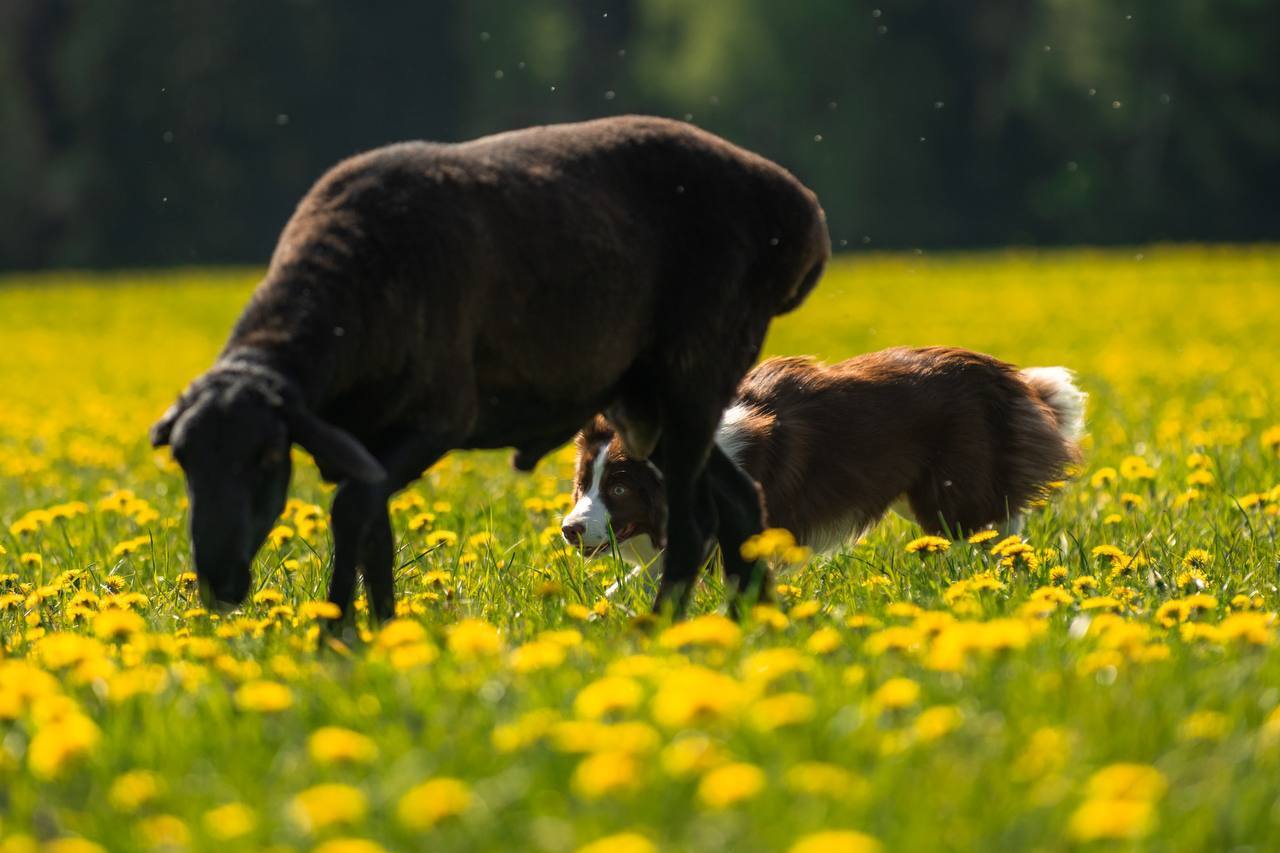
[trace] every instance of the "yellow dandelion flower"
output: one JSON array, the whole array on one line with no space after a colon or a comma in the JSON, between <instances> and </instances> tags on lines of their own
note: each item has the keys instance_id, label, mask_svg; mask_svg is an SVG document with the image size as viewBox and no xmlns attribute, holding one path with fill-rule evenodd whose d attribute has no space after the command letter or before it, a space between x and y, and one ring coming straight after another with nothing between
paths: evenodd
<instances>
[{"instance_id":1,"label":"yellow dandelion flower","mask_svg":"<svg viewBox=\"0 0 1280 853\"><path fill-rule=\"evenodd\" d=\"M312 853L386 853L385 848L372 840L360 838L340 837L325 841L312 849Z\"/></svg>"},{"instance_id":2,"label":"yellow dandelion flower","mask_svg":"<svg viewBox=\"0 0 1280 853\"><path fill-rule=\"evenodd\" d=\"M939 739L959 727L963 719L960 709L951 705L940 705L928 708L920 713L913 725L913 731L922 742L928 742Z\"/></svg>"},{"instance_id":3,"label":"yellow dandelion flower","mask_svg":"<svg viewBox=\"0 0 1280 853\"><path fill-rule=\"evenodd\" d=\"M577 848L576 853L656 853L657 847L645 836L635 832L623 832L607 836Z\"/></svg>"},{"instance_id":4,"label":"yellow dandelion flower","mask_svg":"<svg viewBox=\"0 0 1280 853\"><path fill-rule=\"evenodd\" d=\"M118 811L126 813L133 813L156 798L162 791L164 787L162 778L148 770L134 770L121 774L114 779L109 789L107 798L112 807Z\"/></svg>"},{"instance_id":5,"label":"yellow dandelion flower","mask_svg":"<svg viewBox=\"0 0 1280 853\"><path fill-rule=\"evenodd\" d=\"M372 763L379 753L376 745L369 737L349 729L336 726L326 726L314 730L308 737L308 752L312 760L323 765L344 763L363 764Z\"/></svg>"},{"instance_id":6,"label":"yellow dandelion flower","mask_svg":"<svg viewBox=\"0 0 1280 853\"><path fill-rule=\"evenodd\" d=\"M242 838L252 832L257 827L257 818L253 810L245 804L237 802L231 802L213 808L205 812L202 821L206 832L215 839L222 841L230 841Z\"/></svg>"},{"instance_id":7,"label":"yellow dandelion flower","mask_svg":"<svg viewBox=\"0 0 1280 853\"><path fill-rule=\"evenodd\" d=\"M585 605L577 602L565 603L564 610L565 614L570 618L576 621L583 622L589 621L592 616L592 610Z\"/></svg>"},{"instance_id":8,"label":"yellow dandelion flower","mask_svg":"<svg viewBox=\"0 0 1280 853\"><path fill-rule=\"evenodd\" d=\"M1185 479L1186 484L1190 487L1207 487L1213 485L1215 481L1215 477L1212 472L1205 470L1198 470L1190 473Z\"/></svg>"},{"instance_id":9,"label":"yellow dandelion flower","mask_svg":"<svg viewBox=\"0 0 1280 853\"><path fill-rule=\"evenodd\" d=\"M742 663L741 670L744 678L761 685L767 685L792 673L810 671L813 667L813 661L795 649L789 647L781 646L752 653Z\"/></svg>"},{"instance_id":10,"label":"yellow dandelion flower","mask_svg":"<svg viewBox=\"0 0 1280 853\"><path fill-rule=\"evenodd\" d=\"M106 853L106 849L98 844L83 838L75 837L63 837L47 841L39 847L40 853ZM28 847L23 841L24 837L19 835L10 835L0 847L6 853L34 853L36 848L33 840Z\"/></svg>"},{"instance_id":11,"label":"yellow dandelion flower","mask_svg":"<svg viewBox=\"0 0 1280 853\"><path fill-rule=\"evenodd\" d=\"M1206 588L1208 581L1207 577L1204 572L1199 569L1188 569L1177 574L1175 580L1176 586L1180 589L1191 589L1202 590Z\"/></svg>"},{"instance_id":12,"label":"yellow dandelion flower","mask_svg":"<svg viewBox=\"0 0 1280 853\"><path fill-rule=\"evenodd\" d=\"M293 528L285 525L278 525L271 530L268 534L267 541L270 547L277 550L281 548L290 540L294 538L295 532Z\"/></svg>"},{"instance_id":13,"label":"yellow dandelion flower","mask_svg":"<svg viewBox=\"0 0 1280 853\"><path fill-rule=\"evenodd\" d=\"M426 545L430 548L441 546L451 548L456 546L459 537L457 533L451 530L440 529L429 532L425 539Z\"/></svg>"},{"instance_id":14,"label":"yellow dandelion flower","mask_svg":"<svg viewBox=\"0 0 1280 853\"><path fill-rule=\"evenodd\" d=\"M235 692L234 699L236 706L242 710L260 713L277 713L289 709L293 703L293 694L290 688L280 683L266 680L253 680L241 685Z\"/></svg>"},{"instance_id":15,"label":"yellow dandelion flower","mask_svg":"<svg viewBox=\"0 0 1280 853\"><path fill-rule=\"evenodd\" d=\"M919 700L921 689L918 683L908 678L899 677L888 680L883 684L872 694L871 702L874 707L881 710L897 710L912 706Z\"/></svg>"},{"instance_id":16,"label":"yellow dandelion flower","mask_svg":"<svg viewBox=\"0 0 1280 853\"><path fill-rule=\"evenodd\" d=\"M725 751L714 741L702 733L686 733L677 737L663 749L659 757L660 763L666 773L672 777L682 779L703 773L728 761Z\"/></svg>"},{"instance_id":17,"label":"yellow dandelion flower","mask_svg":"<svg viewBox=\"0 0 1280 853\"><path fill-rule=\"evenodd\" d=\"M1154 827L1154 808L1150 802L1139 800L1096 799L1085 801L1072 815L1068 824L1068 834L1075 840L1085 842L1107 839L1134 840L1142 838L1149 834Z\"/></svg>"},{"instance_id":18,"label":"yellow dandelion flower","mask_svg":"<svg viewBox=\"0 0 1280 853\"><path fill-rule=\"evenodd\" d=\"M579 718L595 720L617 713L629 712L639 705L645 694L639 683L629 678L618 676L606 676L587 685L578 694L574 701L574 712Z\"/></svg>"},{"instance_id":19,"label":"yellow dandelion flower","mask_svg":"<svg viewBox=\"0 0 1280 853\"><path fill-rule=\"evenodd\" d=\"M314 786L299 793L290 801L289 814L303 832L318 832L334 826L359 824L368 812L367 799L361 790L350 785L337 783L328 783Z\"/></svg>"},{"instance_id":20,"label":"yellow dandelion flower","mask_svg":"<svg viewBox=\"0 0 1280 853\"><path fill-rule=\"evenodd\" d=\"M336 620L341 617L341 609L334 602L317 600L309 600L299 605L298 612L299 617L307 621Z\"/></svg>"},{"instance_id":21,"label":"yellow dandelion flower","mask_svg":"<svg viewBox=\"0 0 1280 853\"><path fill-rule=\"evenodd\" d=\"M497 627L487 622L477 619L465 619L449 627L447 644L450 652L458 658L467 659L474 659L493 656L501 652L502 648L501 636Z\"/></svg>"},{"instance_id":22,"label":"yellow dandelion flower","mask_svg":"<svg viewBox=\"0 0 1280 853\"><path fill-rule=\"evenodd\" d=\"M729 676L703 667L687 666L663 672L650 707L654 720L665 727L675 729L715 722L737 714L746 701L746 690L741 684Z\"/></svg>"},{"instance_id":23,"label":"yellow dandelion flower","mask_svg":"<svg viewBox=\"0 0 1280 853\"><path fill-rule=\"evenodd\" d=\"M1183 556L1182 565L1188 569L1204 570L1210 565L1213 559L1212 554L1205 549L1197 548L1192 548Z\"/></svg>"},{"instance_id":24,"label":"yellow dandelion flower","mask_svg":"<svg viewBox=\"0 0 1280 853\"><path fill-rule=\"evenodd\" d=\"M1155 471L1143 457L1132 455L1122 460L1119 466L1120 476L1127 480L1150 480L1155 478Z\"/></svg>"},{"instance_id":25,"label":"yellow dandelion flower","mask_svg":"<svg viewBox=\"0 0 1280 853\"><path fill-rule=\"evenodd\" d=\"M805 795L841 799L861 796L867 792L867 783L858 775L840 766L824 762L812 761L804 761L793 765L787 770L783 778L784 785L791 791Z\"/></svg>"},{"instance_id":26,"label":"yellow dandelion flower","mask_svg":"<svg viewBox=\"0 0 1280 853\"><path fill-rule=\"evenodd\" d=\"M1222 642L1239 642L1262 646L1271 644L1273 640L1274 614L1254 612L1239 612L1230 614L1223 619L1218 628L1218 637Z\"/></svg>"},{"instance_id":27,"label":"yellow dandelion flower","mask_svg":"<svg viewBox=\"0 0 1280 853\"><path fill-rule=\"evenodd\" d=\"M788 627L790 620L782 611L771 605L760 604L753 606L751 612L751 619L775 631L781 631Z\"/></svg>"},{"instance_id":28,"label":"yellow dandelion flower","mask_svg":"<svg viewBox=\"0 0 1280 853\"><path fill-rule=\"evenodd\" d=\"M925 555L948 551L951 544L949 540L943 537L927 535L911 540L905 547L906 553L920 553Z\"/></svg>"},{"instance_id":29,"label":"yellow dandelion flower","mask_svg":"<svg viewBox=\"0 0 1280 853\"><path fill-rule=\"evenodd\" d=\"M406 829L417 831L427 830L448 819L459 816L469 809L473 800L472 792L465 782L455 778L437 777L421 783L408 790L397 802L396 811L397 821Z\"/></svg>"},{"instance_id":30,"label":"yellow dandelion flower","mask_svg":"<svg viewBox=\"0 0 1280 853\"><path fill-rule=\"evenodd\" d=\"M803 621L811 618L821 612L822 608L821 602L814 600L796 603L789 611L790 618L796 621Z\"/></svg>"},{"instance_id":31,"label":"yellow dandelion flower","mask_svg":"<svg viewBox=\"0 0 1280 853\"><path fill-rule=\"evenodd\" d=\"M808 695L796 692L785 692L759 699L751 705L747 712L747 718L753 727L761 731L772 731L782 727L806 723L813 719L816 707L813 699Z\"/></svg>"},{"instance_id":32,"label":"yellow dandelion flower","mask_svg":"<svg viewBox=\"0 0 1280 853\"><path fill-rule=\"evenodd\" d=\"M836 651L842 643L841 635L837 630L831 627L824 627L815 631L808 639L805 645L806 651L813 655L827 655Z\"/></svg>"},{"instance_id":33,"label":"yellow dandelion flower","mask_svg":"<svg viewBox=\"0 0 1280 853\"><path fill-rule=\"evenodd\" d=\"M1106 466L1099 469L1092 474L1090 480L1091 486L1095 489L1100 489L1115 484L1118 480L1120 476L1114 467Z\"/></svg>"},{"instance_id":34,"label":"yellow dandelion flower","mask_svg":"<svg viewBox=\"0 0 1280 853\"><path fill-rule=\"evenodd\" d=\"M592 754L583 759L573 773L571 785L579 795L587 799L597 799L613 794L633 789L638 785L641 767L635 756L630 751L610 750Z\"/></svg>"},{"instance_id":35,"label":"yellow dandelion flower","mask_svg":"<svg viewBox=\"0 0 1280 853\"><path fill-rule=\"evenodd\" d=\"M926 638L917 628L904 626L892 626L870 634L866 639L863 646L865 651L872 655L879 655L889 652L911 653L919 650L924 644Z\"/></svg>"},{"instance_id":36,"label":"yellow dandelion flower","mask_svg":"<svg viewBox=\"0 0 1280 853\"><path fill-rule=\"evenodd\" d=\"M93 629L96 636L103 640L112 641L121 641L126 640L144 631L146 624L142 616L129 610L111 609L102 611L95 616L93 622Z\"/></svg>"},{"instance_id":37,"label":"yellow dandelion flower","mask_svg":"<svg viewBox=\"0 0 1280 853\"><path fill-rule=\"evenodd\" d=\"M1167 788L1167 781L1163 773L1149 765L1123 762L1109 765L1093 773L1086 784L1086 794L1090 799L1107 800L1140 800L1153 801L1162 797Z\"/></svg>"},{"instance_id":38,"label":"yellow dandelion flower","mask_svg":"<svg viewBox=\"0 0 1280 853\"><path fill-rule=\"evenodd\" d=\"M407 619L393 619L383 625L377 636L375 642L378 649L388 650L403 646L424 643L427 639L426 629L420 623Z\"/></svg>"},{"instance_id":39,"label":"yellow dandelion flower","mask_svg":"<svg viewBox=\"0 0 1280 853\"><path fill-rule=\"evenodd\" d=\"M1280 425L1276 425L1270 427L1263 431L1260 438L1260 442L1263 448L1273 453L1280 454Z\"/></svg>"},{"instance_id":40,"label":"yellow dandelion flower","mask_svg":"<svg viewBox=\"0 0 1280 853\"><path fill-rule=\"evenodd\" d=\"M850 830L825 830L801 837L789 848L788 853L880 853L882 846L876 839L863 833Z\"/></svg>"},{"instance_id":41,"label":"yellow dandelion flower","mask_svg":"<svg viewBox=\"0 0 1280 853\"><path fill-rule=\"evenodd\" d=\"M729 648L736 646L741 640L741 630L735 622L718 614L708 614L681 622L665 630L658 638L658 642L661 647L671 649L679 649L689 646L707 646Z\"/></svg>"},{"instance_id":42,"label":"yellow dandelion flower","mask_svg":"<svg viewBox=\"0 0 1280 853\"><path fill-rule=\"evenodd\" d=\"M697 789L697 796L702 805L714 809L722 809L755 797L763 790L766 780L764 772L754 765L742 762L734 762L709 771L701 780Z\"/></svg>"},{"instance_id":43,"label":"yellow dandelion flower","mask_svg":"<svg viewBox=\"0 0 1280 853\"><path fill-rule=\"evenodd\" d=\"M43 779L54 779L59 777L69 768L96 748L101 739L101 732L95 723L87 717L77 712L71 712L56 720L40 726L28 745L27 752L28 764L33 775Z\"/></svg>"},{"instance_id":44,"label":"yellow dandelion flower","mask_svg":"<svg viewBox=\"0 0 1280 853\"><path fill-rule=\"evenodd\" d=\"M1076 595L1083 595L1088 592L1095 591L1098 587L1098 581L1092 575L1086 575L1075 579L1072 583L1072 588Z\"/></svg>"},{"instance_id":45,"label":"yellow dandelion flower","mask_svg":"<svg viewBox=\"0 0 1280 853\"><path fill-rule=\"evenodd\" d=\"M1228 733L1230 726L1229 718L1223 713L1212 711L1199 711L1189 715L1180 722L1178 731L1180 740L1193 741L1197 740L1214 741L1222 739Z\"/></svg>"},{"instance_id":46,"label":"yellow dandelion flower","mask_svg":"<svg viewBox=\"0 0 1280 853\"><path fill-rule=\"evenodd\" d=\"M1132 492L1123 492L1120 496L1120 502L1123 507L1127 509L1140 509L1144 508L1146 504L1146 500L1142 495Z\"/></svg>"},{"instance_id":47,"label":"yellow dandelion flower","mask_svg":"<svg viewBox=\"0 0 1280 853\"><path fill-rule=\"evenodd\" d=\"M189 847L191 840L191 832L185 823L175 815L161 814L141 819L137 825L138 834L144 839L146 846L155 849L183 850Z\"/></svg>"},{"instance_id":48,"label":"yellow dandelion flower","mask_svg":"<svg viewBox=\"0 0 1280 853\"><path fill-rule=\"evenodd\" d=\"M1061 770L1067 763L1071 750L1071 737L1069 731L1056 727L1041 727L1031 733L1023 750L1015 760L1012 769L1013 778L1023 781L1032 781Z\"/></svg>"},{"instance_id":49,"label":"yellow dandelion flower","mask_svg":"<svg viewBox=\"0 0 1280 853\"><path fill-rule=\"evenodd\" d=\"M268 607L280 604L284 601L284 594L280 590L272 588L264 588L253 595L252 600L254 604Z\"/></svg>"},{"instance_id":50,"label":"yellow dandelion flower","mask_svg":"<svg viewBox=\"0 0 1280 853\"><path fill-rule=\"evenodd\" d=\"M534 640L518 647L511 653L510 662L511 668L518 673L527 673L545 669L552 669L561 665L567 656L563 645L545 640Z\"/></svg>"}]
</instances>

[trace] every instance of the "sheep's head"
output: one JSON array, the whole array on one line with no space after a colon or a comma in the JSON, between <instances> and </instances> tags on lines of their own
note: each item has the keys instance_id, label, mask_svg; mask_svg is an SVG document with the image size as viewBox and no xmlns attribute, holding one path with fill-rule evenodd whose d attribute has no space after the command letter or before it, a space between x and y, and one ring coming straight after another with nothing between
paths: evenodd
<instances>
[{"instance_id":1,"label":"sheep's head","mask_svg":"<svg viewBox=\"0 0 1280 853\"><path fill-rule=\"evenodd\" d=\"M244 601L251 587L251 563L284 508L291 471L290 446L294 441L310 451L328 477L378 482L386 475L375 459L350 435L317 419L261 375L225 371L207 374L193 385L150 431L152 446L169 445L186 478L193 558L202 596L209 605L235 605Z\"/></svg>"}]
</instances>

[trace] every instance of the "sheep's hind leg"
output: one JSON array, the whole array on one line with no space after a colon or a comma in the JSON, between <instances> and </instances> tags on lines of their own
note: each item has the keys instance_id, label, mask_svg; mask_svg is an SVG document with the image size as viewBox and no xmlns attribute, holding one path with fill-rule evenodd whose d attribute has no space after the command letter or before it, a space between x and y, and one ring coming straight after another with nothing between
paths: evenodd
<instances>
[{"instance_id":1,"label":"sheep's hind leg","mask_svg":"<svg viewBox=\"0 0 1280 853\"><path fill-rule=\"evenodd\" d=\"M713 446L706 475L711 481L719 518L719 539L726 582L730 599L730 610L735 617L739 616L743 601L758 601L768 599L768 566L761 560L749 561L742 556L741 549L746 540L762 531L764 523L764 508L759 488L753 480L717 446Z\"/></svg>"},{"instance_id":2,"label":"sheep's hind leg","mask_svg":"<svg viewBox=\"0 0 1280 853\"><path fill-rule=\"evenodd\" d=\"M671 608L674 616L682 617L687 607L698 571L708 558L717 526L717 513L710 481L704 474L719 414L715 410L703 416L690 401L683 400L665 408L669 412L680 414L664 423L657 451L668 503L667 540L662 579L654 604L655 613Z\"/></svg>"}]
</instances>

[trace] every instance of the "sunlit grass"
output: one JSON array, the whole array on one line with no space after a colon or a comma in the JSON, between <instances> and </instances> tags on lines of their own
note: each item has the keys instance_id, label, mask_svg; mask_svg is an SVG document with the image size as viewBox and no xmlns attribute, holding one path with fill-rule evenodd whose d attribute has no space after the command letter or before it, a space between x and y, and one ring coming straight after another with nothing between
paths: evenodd
<instances>
[{"instance_id":1,"label":"sunlit grass","mask_svg":"<svg viewBox=\"0 0 1280 853\"><path fill-rule=\"evenodd\" d=\"M894 344L951 344L978 348L1023 365L1068 365L1091 396L1085 470L1031 516L1024 538L907 549L920 530L891 518L860 545L812 561L781 578L775 602L738 625L713 614L723 597L714 577L698 591L695 620L676 626L635 624L646 594L636 587L610 605L600 594L624 569L609 559L586 564L559 548L557 517L566 508L572 457L561 451L524 477L500 454L453 454L394 502L401 619L352 648L317 648L329 554L326 489L304 461L288 511L257 561L252 603L221 620L200 610L190 575L180 471L145 444L145 430L189 379L211 362L254 281L253 271L37 276L0 282L0 837L11 847L82 837L111 850L171 847L360 850L352 838L389 848L570 850L603 839L606 848L799 849L1053 849L1113 840L1161 849L1269 848L1280 843L1280 658L1275 650L1280 496L1280 249L1153 247L1132 251L858 256L838 261L804 308L776 323L767 350L838 358Z\"/></svg>"}]
</instances>

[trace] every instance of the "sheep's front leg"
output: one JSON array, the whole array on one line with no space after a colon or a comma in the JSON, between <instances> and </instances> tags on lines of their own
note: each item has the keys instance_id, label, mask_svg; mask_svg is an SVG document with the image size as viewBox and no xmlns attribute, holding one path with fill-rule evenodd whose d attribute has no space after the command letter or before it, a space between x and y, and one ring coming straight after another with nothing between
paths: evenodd
<instances>
[{"instance_id":1,"label":"sheep's front leg","mask_svg":"<svg viewBox=\"0 0 1280 853\"><path fill-rule=\"evenodd\" d=\"M389 452L375 454L389 475L382 483L370 484L348 481L341 484L336 492L332 508L332 527L334 542L333 570L328 599L342 611L341 620L350 624L357 571L363 576L371 610L375 620L384 621L394 617L394 539L387 510L389 497L416 479L442 456L449 445L433 438L415 437L395 445Z\"/></svg>"},{"instance_id":2,"label":"sheep's front leg","mask_svg":"<svg viewBox=\"0 0 1280 853\"><path fill-rule=\"evenodd\" d=\"M353 621L352 603L354 599L357 568L361 562L367 535L377 526L377 515L381 513L383 525L389 525L386 512L387 491L382 484L370 484L354 481L345 481L337 488L331 510L331 526L334 543L332 573L328 598L341 612L340 621L348 625Z\"/></svg>"},{"instance_id":3,"label":"sheep's front leg","mask_svg":"<svg viewBox=\"0 0 1280 853\"><path fill-rule=\"evenodd\" d=\"M360 561L360 568L371 612L375 620L380 623L394 618L395 612L394 570L395 556L395 545L385 498L373 514L365 538Z\"/></svg>"}]
</instances>

